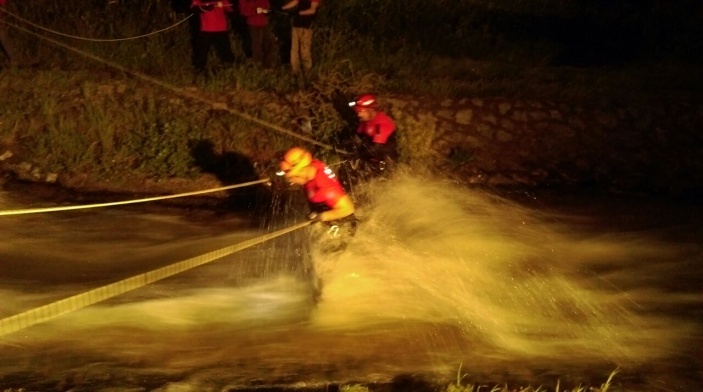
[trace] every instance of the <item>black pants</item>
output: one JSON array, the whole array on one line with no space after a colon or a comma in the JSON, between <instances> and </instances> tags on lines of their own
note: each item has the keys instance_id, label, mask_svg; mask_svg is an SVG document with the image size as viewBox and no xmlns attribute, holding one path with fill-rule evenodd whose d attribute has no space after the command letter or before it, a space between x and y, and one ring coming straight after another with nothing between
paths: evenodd
<instances>
[{"instance_id":1,"label":"black pants","mask_svg":"<svg viewBox=\"0 0 703 392\"><path fill-rule=\"evenodd\" d=\"M322 222L319 226L324 228L324 230L328 232L326 233L335 237L342 236L349 238L353 237L356 232L357 224L358 220L354 214L351 215L332 221ZM310 212L315 212L319 214L331 210L325 203L313 203L308 200L308 205Z\"/></svg>"},{"instance_id":2,"label":"black pants","mask_svg":"<svg viewBox=\"0 0 703 392\"><path fill-rule=\"evenodd\" d=\"M357 219L353 214L351 216L333 221L317 223L311 226L308 231L310 236L312 246L323 253L328 254L339 252L345 250L357 231Z\"/></svg>"},{"instance_id":3,"label":"black pants","mask_svg":"<svg viewBox=\"0 0 703 392\"><path fill-rule=\"evenodd\" d=\"M268 26L264 27L248 26L251 40L252 58L254 62L266 68L270 68L274 66L276 61L276 39Z\"/></svg>"},{"instance_id":4,"label":"black pants","mask_svg":"<svg viewBox=\"0 0 703 392\"><path fill-rule=\"evenodd\" d=\"M366 159L371 159L379 161L383 161L389 164L395 162L397 162L398 158L397 145L397 140L396 133L393 133L384 144L375 143L367 141L366 147L366 151L369 155Z\"/></svg>"},{"instance_id":5,"label":"black pants","mask_svg":"<svg viewBox=\"0 0 703 392\"><path fill-rule=\"evenodd\" d=\"M227 65L233 64L235 60L232 50L228 31L224 31L222 32L201 32L195 37L193 51L193 65L197 72L205 72L210 48L213 47L219 59Z\"/></svg>"}]
</instances>

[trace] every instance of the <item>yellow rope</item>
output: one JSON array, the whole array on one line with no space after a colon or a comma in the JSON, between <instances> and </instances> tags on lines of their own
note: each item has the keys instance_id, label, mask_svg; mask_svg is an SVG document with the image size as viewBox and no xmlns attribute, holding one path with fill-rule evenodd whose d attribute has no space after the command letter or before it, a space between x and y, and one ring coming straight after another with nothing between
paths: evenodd
<instances>
[{"instance_id":1,"label":"yellow rope","mask_svg":"<svg viewBox=\"0 0 703 392\"><path fill-rule=\"evenodd\" d=\"M58 317L127 292L185 271L231 254L309 225L311 221L307 221L273 232L230 246L179 262L79 294L0 320L0 337Z\"/></svg>"},{"instance_id":2,"label":"yellow rope","mask_svg":"<svg viewBox=\"0 0 703 392\"><path fill-rule=\"evenodd\" d=\"M196 195L210 193L243 187L264 183L271 181L267 178L259 180L243 183L204 190L177 194L145 198L141 199L122 201L83 205L48 207L44 208L22 209L8 210L0 211L0 216L19 215L38 213L61 211L84 209L122 205L148 202Z\"/></svg>"},{"instance_id":3,"label":"yellow rope","mask_svg":"<svg viewBox=\"0 0 703 392\"><path fill-rule=\"evenodd\" d=\"M58 317L113 297L196 267L309 225L307 221L227 247L104 286L0 320L0 337ZM82 55L163 87L183 96L208 104L221 110L220 105L188 91L98 57L49 38L44 37L17 25L0 20L0 22L58 46ZM137 203L203 194L268 182L269 178L256 181L193 192L134 200L87 205L0 211L0 215L13 215L92 208ZM321 147L334 150L347 155L347 151L336 149L330 145L325 144L241 112L226 108L225 110L246 120L308 142ZM72 38L79 38L45 29L4 10L0 9L3 12L40 29ZM94 41L118 41L126 39L115 39L113 40L91 40ZM180 22L170 28L174 27L184 22L187 18ZM169 28L157 31L152 35L166 30ZM135 38L140 38L148 35L143 35Z\"/></svg>"}]
</instances>

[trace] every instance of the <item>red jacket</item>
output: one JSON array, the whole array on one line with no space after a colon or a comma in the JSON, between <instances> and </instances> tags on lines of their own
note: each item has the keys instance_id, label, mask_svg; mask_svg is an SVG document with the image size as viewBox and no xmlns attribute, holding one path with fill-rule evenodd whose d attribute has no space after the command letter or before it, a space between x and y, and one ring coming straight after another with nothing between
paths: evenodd
<instances>
[{"instance_id":1,"label":"red jacket","mask_svg":"<svg viewBox=\"0 0 703 392\"><path fill-rule=\"evenodd\" d=\"M271 8L269 0L239 0L239 6L240 14L245 17L247 25L257 27L265 27L268 23L268 15L263 13L257 15L257 8L260 8L270 10Z\"/></svg>"},{"instance_id":2,"label":"red jacket","mask_svg":"<svg viewBox=\"0 0 703 392\"><path fill-rule=\"evenodd\" d=\"M201 32L219 32L228 31L228 19L226 13L233 12L233 6L229 0L222 0L223 7L215 7L211 10L200 13ZM211 4L217 1L207 0L193 0L190 8L200 8L207 4Z\"/></svg>"},{"instance_id":3,"label":"red jacket","mask_svg":"<svg viewBox=\"0 0 703 392\"><path fill-rule=\"evenodd\" d=\"M360 123L357 129L357 133L370 137L373 143L384 144L388 141L389 137L395 132L396 126L392 119L382 112L377 112L373 118L367 122Z\"/></svg>"},{"instance_id":4,"label":"red jacket","mask_svg":"<svg viewBox=\"0 0 703 392\"><path fill-rule=\"evenodd\" d=\"M332 170L322 162L314 159L311 163L317 170L315 177L304 185L305 194L309 202L317 204L322 203L332 209L346 193Z\"/></svg>"}]
</instances>

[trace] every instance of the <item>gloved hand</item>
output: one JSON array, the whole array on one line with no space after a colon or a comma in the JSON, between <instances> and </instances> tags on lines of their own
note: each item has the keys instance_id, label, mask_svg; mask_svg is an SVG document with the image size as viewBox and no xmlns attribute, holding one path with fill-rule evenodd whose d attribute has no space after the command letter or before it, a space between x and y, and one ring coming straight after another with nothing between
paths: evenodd
<instances>
[{"instance_id":1,"label":"gloved hand","mask_svg":"<svg viewBox=\"0 0 703 392\"><path fill-rule=\"evenodd\" d=\"M321 214L316 212L310 212L307 217L309 221L314 222L312 223L321 222Z\"/></svg>"}]
</instances>

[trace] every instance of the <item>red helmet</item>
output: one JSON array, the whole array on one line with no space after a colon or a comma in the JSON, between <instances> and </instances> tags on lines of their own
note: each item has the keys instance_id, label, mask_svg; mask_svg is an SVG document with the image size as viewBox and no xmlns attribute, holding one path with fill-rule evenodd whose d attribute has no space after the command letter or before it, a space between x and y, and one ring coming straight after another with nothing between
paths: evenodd
<instances>
[{"instance_id":1,"label":"red helmet","mask_svg":"<svg viewBox=\"0 0 703 392\"><path fill-rule=\"evenodd\" d=\"M371 94L364 94L357 98L354 102L350 102L349 105L353 107L357 112L366 109L375 109L377 106L377 101L375 96Z\"/></svg>"}]
</instances>

